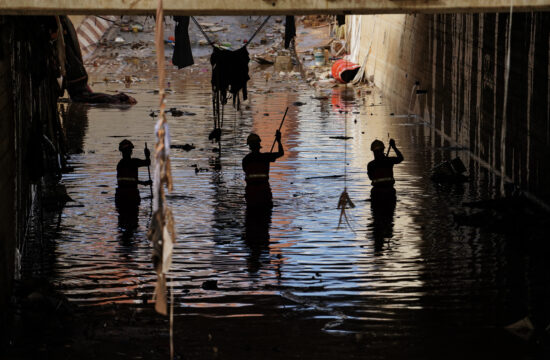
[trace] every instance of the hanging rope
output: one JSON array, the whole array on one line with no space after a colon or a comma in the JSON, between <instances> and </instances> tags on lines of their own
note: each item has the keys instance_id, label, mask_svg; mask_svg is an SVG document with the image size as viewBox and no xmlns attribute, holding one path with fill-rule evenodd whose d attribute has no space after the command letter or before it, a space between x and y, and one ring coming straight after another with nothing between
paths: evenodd
<instances>
[{"instance_id":1,"label":"hanging rope","mask_svg":"<svg viewBox=\"0 0 550 360\"><path fill-rule=\"evenodd\" d=\"M351 200L347 191L347 142L345 142L344 151L344 189L339 198L337 209L340 209L340 215L338 225L338 230L341 226L343 219L349 228L353 230L352 226L346 213L346 208L354 208L355 206ZM347 139L347 110L344 106L344 138ZM346 96L347 94L348 86L346 82L345 88ZM342 99L342 103L344 103L345 99Z\"/></svg>"},{"instance_id":2,"label":"hanging rope","mask_svg":"<svg viewBox=\"0 0 550 360\"><path fill-rule=\"evenodd\" d=\"M193 21L200 31L209 44L213 47L217 46L211 41L203 27L199 23L194 16L191 16L192 21ZM268 16L253 34L247 42L243 47L245 47L250 43L266 24L270 18L272 16Z\"/></svg>"},{"instance_id":3,"label":"hanging rope","mask_svg":"<svg viewBox=\"0 0 550 360\"><path fill-rule=\"evenodd\" d=\"M210 39L202 27L195 18L194 16L191 16L192 21L193 21L205 38L209 44L213 47L216 45L210 40Z\"/></svg>"},{"instance_id":4,"label":"hanging rope","mask_svg":"<svg viewBox=\"0 0 550 360\"><path fill-rule=\"evenodd\" d=\"M155 304L155 310L161 314L167 315L167 299L166 278L171 265L172 251L176 238L173 215L171 210L165 202L164 187L172 191L172 180L170 162L170 135L165 113L166 101L165 82L163 4L162 0L158 0L158 4L156 16L155 35L157 58L157 67L159 82L159 95L160 99L158 120L155 129L157 140L154 153L153 182L153 211L152 220L147 235L153 246L153 253L152 258L157 277L154 296Z\"/></svg>"},{"instance_id":5,"label":"hanging rope","mask_svg":"<svg viewBox=\"0 0 550 360\"><path fill-rule=\"evenodd\" d=\"M255 32L244 46L247 46L254 38L265 25L267 23L271 16L268 16L260 26Z\"/></svg>"}]
</instances>

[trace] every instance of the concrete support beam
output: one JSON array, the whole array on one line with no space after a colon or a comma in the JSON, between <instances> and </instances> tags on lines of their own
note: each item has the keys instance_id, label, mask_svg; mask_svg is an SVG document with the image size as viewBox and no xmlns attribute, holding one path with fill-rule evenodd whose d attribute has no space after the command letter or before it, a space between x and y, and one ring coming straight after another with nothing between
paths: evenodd
<instances>
[{"instance_id":1,"label":"concrete support beam","mask_svg":"<svg viewBox=\"0 0 550 360\"><path fill-rule=\"evenodd\" d=\"M164 0L165 15L247 15L262 14L266 15L289 14L372 14L395 13L461 13L500 12L509 11L512 0L466 0L462 1L450 0L430 1L426 0L273 0ZM13 15L91 14L98 15L151 15L155 13L158 0L0 0L0 14ZM550 0L513 0L514 11L550 11Z\"/></svg>"}]
</instances>

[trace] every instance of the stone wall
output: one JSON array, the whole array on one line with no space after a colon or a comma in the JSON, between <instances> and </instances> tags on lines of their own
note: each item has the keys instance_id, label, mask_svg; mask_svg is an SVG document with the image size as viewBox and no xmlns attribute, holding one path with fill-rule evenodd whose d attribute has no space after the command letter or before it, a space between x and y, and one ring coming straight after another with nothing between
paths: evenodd
<instances>
[{"instance_id":1,"label":"stone wall","mask_svg":"<svg viewBox=\"0 0 550 360\"><path fill-rule=\"evenodd\" d=\"M509 31L510 17L508 13L468 14L364 15L346 19L361 23L349 40L352 47L359 45L357 61L363 62L368 53L366 72L401 111L415 114L432 126L435 133L433 146L464 146L470 150L471 159L488 168L499 177L500 188L506 182L511 182L550 204L550 163L545 159L550 153L549 28L550 13L513 13L511 31ZM506 65L509 36L511 45L509 74Z\"/></svg>"}]
</instances>

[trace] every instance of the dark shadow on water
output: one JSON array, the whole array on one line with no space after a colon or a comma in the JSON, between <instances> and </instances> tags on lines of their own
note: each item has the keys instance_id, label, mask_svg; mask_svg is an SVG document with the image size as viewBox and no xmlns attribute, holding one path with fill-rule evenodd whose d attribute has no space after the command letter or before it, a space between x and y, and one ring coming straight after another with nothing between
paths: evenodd
<instances>
[{"instance_id":1,"label":"dark shadow on water","mask_svg":"<svg viewBox=\"0 0 550 360\"><path fill-rule=\"evenodd\" d=\"M396 197L395 190L393 188L383 191L371 191L371 207L372 221L370 225L372 228L372 234L374 241L374 248L375 254L381 252L386 244L390 245L390 241L393 237L394 217L396 205Z\"/></svg>"},{"instance_id":2,"label":"dark shadow on water","mask_svg":"<svg viewBox=\"0 0 550 360\"><path fill-rule=\"evenodd\" d=\"M67 150L69 154L77 154L83 152L84 144L84 138L88 129L88 121L89 123L88 114L90 109L90 105L81 103L69 103L66 109L63 113L64 127L66 132L67 144Z\"/></svg>"},{"instance_id":3,"label":"dark shadow on water","mask_svg":"<svg viewBox=\"0 0 550 360\"><path fill-rule=\"evenodd\" d=\"M247 206L245 220L245 227L244 240L250 252L247 260L248 270L250 273L254 273L258 272L262 265L262 263L269 263L269 242L270 238L269 231L271 223L272 211L271 206L260 207L258 206Z\"/></svg>"},{"instance_id":4,"label":"dark shadow on water","mask_svg":"<svg viewBox=\"0 0 550 360\"><path fill-rule=\"evenodd\" d=\"M118 214L118 218L119 240L121 245L125 247L132 246L134 242L136 232L139 226L139 207L141 202L139 197L132 197L128 198L117 196L115 202Z\"/></svg>"}]
</instances>

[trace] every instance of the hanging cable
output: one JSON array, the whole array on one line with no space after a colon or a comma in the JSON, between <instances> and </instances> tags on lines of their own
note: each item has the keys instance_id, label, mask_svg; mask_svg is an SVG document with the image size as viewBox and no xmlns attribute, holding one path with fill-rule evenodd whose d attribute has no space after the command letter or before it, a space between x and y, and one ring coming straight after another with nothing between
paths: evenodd
<instances>
[{"instance_id":1,"label":"hanging cable","mask_svg":"<svg viewBox=\"0 0 550 360\"><path fill-rule=\"evenodd\" d=\"M213 48L215 45L210 39L202 27L199 23L195 18L194 16L189 16L196 25L207 41Z\"/></svg>"},{"instance_id":2,"label":"hanging cable","mask_svg":"<svg viewBox=\"0 0 550 360\"><path fill-rule=\"evenodd\" d=\"M348 226L353 232L353 229L351 225L348 217L346 213L346 208L354 208L355 206L351 200L347 191L347 142L345 142L344 149L344 189L339 198L337 209L340 209L340 215L338 225L338 229L339 229L343 219ZM344 138L347 139L347 110L344 106ZM345 92L347 96L348 85L347 82L345 86ZM345 100L341 97L343 105Z\"/></svg>"},{"instance_id":3,"label":"hanging cable","mask_svg":"<svg viewBox=\"0 0 550 360\"><path fill-rule=\"evenodd\" d=\"M260 26L251 37L245 45L246 46L250 43L259 32L265 25L267 23L271 16L268 16Z\"/></svg>"}]
</instances>

